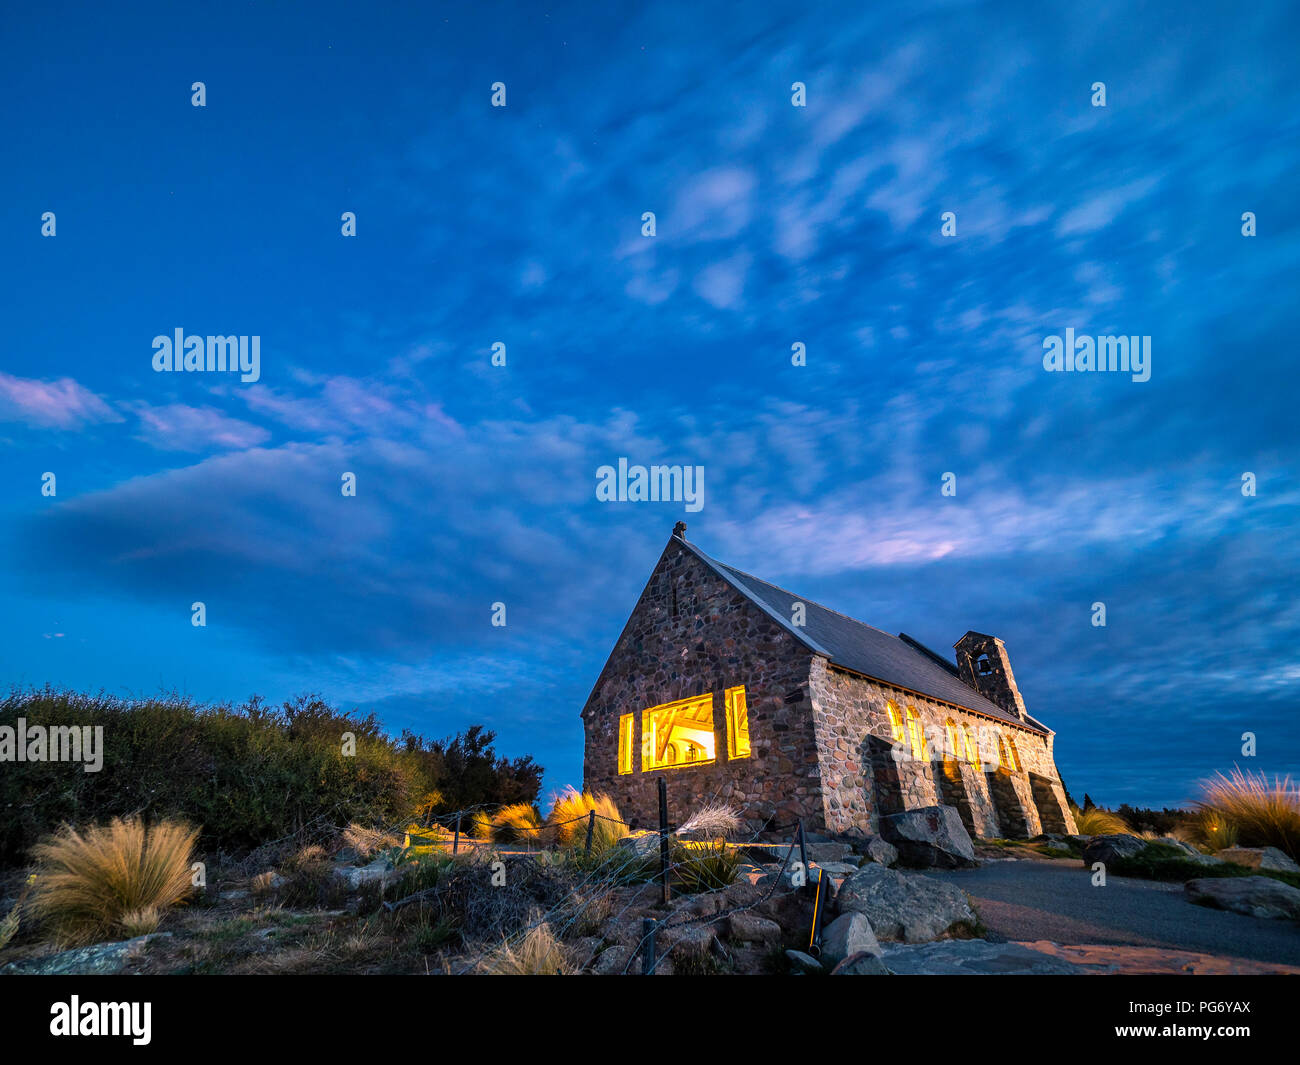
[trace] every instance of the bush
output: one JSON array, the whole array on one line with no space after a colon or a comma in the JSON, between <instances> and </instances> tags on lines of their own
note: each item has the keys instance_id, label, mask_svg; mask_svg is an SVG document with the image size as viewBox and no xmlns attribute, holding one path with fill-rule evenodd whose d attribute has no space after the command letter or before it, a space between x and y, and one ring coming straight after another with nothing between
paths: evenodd
<instances>
[{"instance_id":1,"label":"bush","mask_svg":"<svg viewBox=\"0 0 1300 1065\"><path fill-rule=\"evenodd\" d=\"M615 802L606 794L581 793L569 786L555 799L547 821L554 829L556 842L561 846L577 846L585 849L590 812L597 813L592 834L592 855L602 855L608 852L627 831Z\"/></svg>"},{"instance_id":2,"label":"bush","mask_svg":"<svg viewBox=\"0 0 1300 1065\"><path fill-rule=\"evenodd\" d=\"M198 832L183 823L163 821L147 828L139 819L115 819L106 826L92 826L81 833L67 825L33 849L37 869L31 908L53 931L58 942L72 945L91 943L115 936L139 935L141 928L153 929L164 911L185 900L191 891L191 857Z\"/></svg>"},{"instance_id":3,"label":"bush","mask_svg":"<svg viewBox=\"0 0 1300 1065\"><path fill-rule=\"evenodd\" d=\"M1271 783L1264 774L1244 773L1235 767L1230 777L1219 774L1204 785L1204 797L1195 804L1204 815L1216 815L1236 829L1242 846L1275 846L1295 860L1300 854L1300 790L1292 785L1290 777L1275 778Z\"/></svg>"},{"instance_id":4,"label":"bush","mask_svg":"<svg viewBox=\"0 0 1300 1065\"><path fill-rule=\"evenodd\" d=\"M493 839L498 842L540 845L550 837L550 830L544 829L540 815L534 805L527 803L515 803L507 806L496 812L492 819L493 831Z\"/></svg>"},{"instance_id":5,"label":"bush","mask_svg":"<svg viewBox=\"0 0 1300 1065\"><path fill-rule=\"evenodd\" d=\"M717 890L725 887L735 880L740 862L738 852L720 840L708 843L694 843L675 840L672 845L671 858L674 878L679 889L687 893L697 893Z\"/></svg>"},{"instance_id":6,"label":"bush","mask_svg":"<svg viewBox=\"0 0 1300 1065\"><path fill-rule=\"evenodd\" d=\"M543 923L531 929L518 944L504 943L479 963L478 970L487 975L567 975L572 973L572 967L561 943L554 937L547 924Z\"/></svg>"},{"instance_id":7,"label":"bush","mask_svg":"<svg viewBox=\"0 0 1300 1065\"><path fill-rule=\"evenodd\" d=\"M1133 832L1128 824L1115 813L1094 806L1086 810L1075 810L1074 813L1078 834L1093 836L1100 835L1127 834Z\"/></svg>"},{"instance_id":8,"label":"bush","mask_svg":"<svg viewBox=\"0 0 1300 1065\"><path fill-rule=\"evenodd\" d=\"M31 761L7 763L0 779L0 866L18 864L35 841L64 823L78 824L120 817L179 818L203 826L203 846L239 851L298 833L322 838L350 823L393 826L411 816L424 803L445 801L438 772L471 776L474 788L518 801L531 800L538 790L531 759L503 760L492 752L493 733L472 727L463 737L431 742L407 734L397 743L385 736L375 716L339 711L317 698L305 696L272 709L256 697L241 707L199 705L179 696L134 701L49 690L12 693L0 700L0 725L13 726L20 717L32 725L102 727L103 770L88 773L66 763ZM355 751L345 756L342 739L347 732L355 738Z\"/></svg>"},{"instance_id":9,"label":"bush","mask_svg":"<svg viewBox=\"0 0 1300 1065\"><path fill-rule=\"evenodd\" d=\"M1230 822L1221 814L1213 810L1201 810L1187 827L1188 841L1201 846L1212 853L1237 845L1239 838L1239 832L1236 825Z\"/></svg>"}]
</instances>

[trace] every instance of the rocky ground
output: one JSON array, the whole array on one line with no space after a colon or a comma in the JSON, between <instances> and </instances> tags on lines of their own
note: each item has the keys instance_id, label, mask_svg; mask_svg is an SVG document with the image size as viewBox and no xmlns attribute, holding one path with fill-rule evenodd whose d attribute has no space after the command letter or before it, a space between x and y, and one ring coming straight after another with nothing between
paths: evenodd
<instances>
[{"instance_id":1,"label":"rocky ground","mask_svg":"<svg viewBox=\"0 0 1300 1065\"><path fill-rule=\"evenodd\" d=\"M368 860L344 851L273 869L218 881L191 906L174 911L156 935L65 952L22 934L0 956L0 973L456 973L476 971L503 935L544 918L561 942L562 964L568 971L601 975L640 974L645 962L647 921L654 922L654 974L829 974L841 975L1300 972L1300 890L1273 876L1289 876L1287 856L1261 849L1236 851L1231 860L1271 873L1173 882L1109 876L1104 886L1095 884L1094 864L1173 855L1174 840L1154 849L1134 837L1041 837L1033 841L971 841L950 808L935 807L890 819L887 838L848 841L809 836L806 874L790 864L784 846L746 846L735 881L718 890L674 894L664 905L658 883L608 883L551 855L505 854L508 887L491 886L491 867L501 853L481 845L445 862L437 876L417 883L384 856ZM1177 858L1200 868L1220 860L1179 845ZM899 868L900 851L925 868ZM813 939L814 906L818 909L820 935ZM646 842L629 838L629 854Z\"/></svg>"}]
</instances>

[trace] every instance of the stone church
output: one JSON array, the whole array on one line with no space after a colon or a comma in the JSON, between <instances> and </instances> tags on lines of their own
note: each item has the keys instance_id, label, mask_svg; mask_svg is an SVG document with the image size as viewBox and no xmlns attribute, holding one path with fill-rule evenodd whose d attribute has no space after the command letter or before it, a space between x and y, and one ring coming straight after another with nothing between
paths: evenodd
<instances>
[{"instance_id":1,"label":"stone church","mask_svg":"<svg viewBox=\"0 0 1300 1065\"><path fill-rule=\"evenodd\" d=\"M1027 712L1001 639L969 631L956 643L952 662L904 634L890 635L712 559L685 538L685 523L678 522L582 711L585 736L584 787L612 795L626 819L647 827L657 823L656 779L666 775L673 819L685 818L698 803L720 800L740 809L752 832L802 819L809 830L850 835L877 835L880 816L939 803L955 807L972 837L1026 838L1042 832L1074 833L1075 827L1053 756L1054 733Z\"/></svg>"}]
</instances>

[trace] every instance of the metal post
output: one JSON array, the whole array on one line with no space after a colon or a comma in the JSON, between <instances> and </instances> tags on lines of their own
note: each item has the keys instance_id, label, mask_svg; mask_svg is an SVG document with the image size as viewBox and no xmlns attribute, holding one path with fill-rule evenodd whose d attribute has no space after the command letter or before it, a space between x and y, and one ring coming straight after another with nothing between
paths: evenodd
<instances>
[{"instance_id":1,"label":"metal post","mask_svg":"<svg viewBox=\"0 0 1300 1065\"><path fill-rule=\"evenodd\" d=\"M666 782L663 776L660 776L657 783L658 797L660 845L661 880L661 901L666 904L669 898L669 842Z\"/></svg>"},{"instance_id":2,"label":"metal post","mask_svg":"<svg viewBox=\"0 0 1300 1065\"><path fill-rule=\"evenodd\" d=\"M456 819L452 852L454 856L458 851L461 828L461 813L458 811Z\"/></svg>"},{"instance_id":3,"label":"metal post","mask_svg":"<svg viewBox=\"0 0 1300 1065\"><path fill-rule=\"evenodd\" d=\"M811 931L809 943L809 953L815 957L820 955L821 932L826 908L829 904L831 878L824 870L819 869L814 898L814 906Z\"/></svg>"},{"instance_id":4,"label":"metal post","mask_svg":"<svg viewBox=\"0 0 1300 1065\"><path fill-rule=\"evenodd\" d=\"M585 854L589 856L592 848L596 816L596 812L593 808L589 813L585 847Z\"/></svg>"},{"instance_id":5,"label":"metal post","mask_svg":"<svg viewBox=\"0 0 1300 1065\"><path fill-rule=\"evenodd\" d=\"M647 917L642 920L642 975L653 975L656 959L655 931L657 922L653 919Z\"/></svg>"},{"instance_id":6,"label":"metal post","mask_svg":"<svg viewBox=\"0 0 1300 1065\"><path fill-rule=\"evenodd\" d=\"M804 889L806 893L809 882L810 873L806 845L804 827L801 817L797 823L797 835L799 846L800 861L804 880Z\"/></svg>"}]
</instances>

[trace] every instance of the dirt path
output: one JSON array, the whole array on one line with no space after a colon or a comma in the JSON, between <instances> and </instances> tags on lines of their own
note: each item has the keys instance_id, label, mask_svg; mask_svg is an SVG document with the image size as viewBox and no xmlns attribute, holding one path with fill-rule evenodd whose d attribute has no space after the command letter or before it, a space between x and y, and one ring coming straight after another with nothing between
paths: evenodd
<instances>
[{"instance_id":1,"label":"dirt path","mask_svg":"<svg viewBox=\"0 0 1300 1065\"><path fill-rule=\"evenodd\" d=\"M1234 958L1300 967L1300 923L1244 916L1194 905L1185 900L1182 885L1110 876L1105 887L1092 887L1090 874L1079 861L1022 861L991 861L976 869L926 873L965 889L990 933L1042 949L1037 940L1066 946L1062 956L1078 963L1086 958L1099 965L1145 965L1140 971L1153 971L1163 957L1167 971L1231 972ZM1158 949L1116 951L1115 946Z\"/></svg>"}]
</instances>

